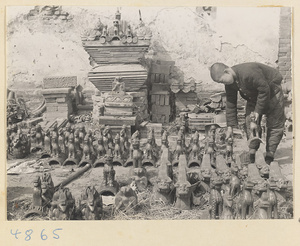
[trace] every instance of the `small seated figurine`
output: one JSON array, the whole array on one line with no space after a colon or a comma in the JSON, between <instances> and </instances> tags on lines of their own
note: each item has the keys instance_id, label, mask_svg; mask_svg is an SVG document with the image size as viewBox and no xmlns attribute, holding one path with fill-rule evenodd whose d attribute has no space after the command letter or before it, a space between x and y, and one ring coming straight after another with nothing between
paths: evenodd
<instances>
[{"instance_id":1,"label":"small seated figurine","mask_svg":"<svg viewBox=\"0 0 300 246\"><path fill-rule=\"evenodd\" d=\"M270 204L268 192L267 184L265 181L256 185L255 190L259 198L257 201L257 209L255 215L254 213L254 218L257 219L270 219L268 213L269 211L270 213L270 208L271 204Z\"/></svg>"},{"instance_id":2,"label":"small seated figurine","mask_svg":"<svg viewBox=\"0 0 300 246\"><path fill-rule=\"evenodd\" d=\"M68 143L69 139L68 139L71 132L71 124L68 122L65 127L63 131L64 131L65 140L65 144L67 147Z\"/></svg>"},{"instance_id":3,"label":"small seated figurine","mask_svg":"<svg viewBox=\"0 0 300 246\"><path fill-rule=\"evenodd\" d=\"M83 153L82 158L79 164L79 166L82 166L89 163L90 164L94 163L93 162L92 157L92 152L91 148L90 139L88 134L86 134L84 139L83 146Z\"/></svg>"},{"instance_id":4,"label":"small seated figurine","mask_svg":"<svg viewBox=\"0 0 300 246\"><path fill-rule=\"evenodd\" d=\"M210 205L210 215L211 219L220 219L222 214L223 208L223 200L221 194L221 189L223 182L222 178L219 176L214 172L213 172L211 177L210 184L210 188L211 188L209 201Z\"/></svg>"},{"instance_id":5,"label":"small seated figurine","mask_svg":"<svg viewBox=\"0 0 300 246\"><path fill-rule=\"evenodd\" d=\"M221 178L223 182L222 186L221 187L222 192L221 193L223 201L223 207L221 217L223 219L233 219L233 198L231 194L231 188L232 172L230 168L226 165L226 161L223 157L223 155L218 155L216 159L216 164L217 164L216 168L216 172Z\"/></svg>"},{"instance_id":6,"label":"small seated figurine","mask_svg":"<svg viewBox=\"0 0 300 246\"><path fill-rule=\"evenodd\" d=\"M79 130L79 137L78 135L80 144L81 146L83 144L86 133L85 128L83 125L81 125L78 130Z\"/></svg>"},{"instance_id":7,"label":"small seated figurine","mask_svg":"<svg viewBox=\"0 0 300 246\"><path fill-rule=\"evenodd\" d=\"M278 209L278 201L277 196L275 191L280 191L280 187L279 189L276 181L277 180L272 177L271 176L268 180L268 200L270 204L268 211L268 219L277 219L279 218Z\"/></svg>"},{"instance_id":8,"label":"small seated figurine","mask_svg":"<svg viewBox=\"0 0 300 246\"><path fill-rule=\"evenodd\" d=\"M33 215L37 214L40 215L44 212L45 212L47 208L49 208L51 204L50 203L52 199L54 192L54 185L50 174L44 172L41 179L38 175L34 180L33 185L34 183L33 194L33 200L31 208L26 214L25 217L30 217L28 216Z\"/></svg>"},{"instance_id":9,"label":"small seated figurine","mask_svg":"<svg viewBox=\"0 0 300 246\"><path fill-rule=\"evenodd\" d=\"M153 142L152 138L148 138L147 141L144 151L142 163L142 165L146 165L145 164L153 166L155 165L154 157L154 153Z\"/></svg>"},{"instance_id":10,"label":"small seated figurine","mask_svg":"<svg viewBox=\"0 0 300 246\"><path fill-rule=\"evenodd\" d=\"M51 148L52 146L51 151L52 151L51 154L51 158L49 162L49 164L57 163L61 165L64 160L64 159L60 158L62 157L60 147L59 149L58 140L58 136L54 134L53 135L51 139Z\"/></svg>"},{"instance_id":11,"label":"small seated figurine","mask_svg":"<svg viewBox=\"0 0 300 246\"><path fill-rule=\"evenodd\" d=\"M125 167L131 164L132 162L132 166L135 168L141 168L142 166L142 151L140 149L140 143L138 138L133 138L131 143L130 152L130 156L126 163L124 165Z\"/></svg>"},{"instance_id":12,"label":"small seated figurine","mask_svg":"<svg viewBox=\"0 0 300 246\"><path fill-rule=\"evenodd\" d=\"M208 155L209 153L210 159L210 163L213 168L216 168L216 155L215 157L216 153L215 144L212 138L210 138L208 142L208 146L206 152Z\"/></svg>"},{"instance_id":13,"label":"small seated figurine","mask_svg":"<svg viewBox=\"0 0 300 246\"><path fill-rule=\"evenodd\" d=\"M67 150L66 152L65 139L64 133L62 128L60 128L58 134L59 134L58 139L58 145L60 150L62 154L66 154Z\"/></svg>"},{"instance_id":14,"label":"small seated figurine","mask_svg":"<svg viewBox=\"0 0 300 246\"><path fill-rule=\"evenodd\" d=\"M72 220L74 216L75 206L75 201L73 198L71 193L68 188L61 188L54 194L53 199L51 203L51 208L49 212L49 215L50 219L55 220Z\"/></svg>"},{"instance_id":15,"label":"small seated figurine","mask_svg":"<svg viewBox=\"0 0 300 246\"><path fill-rule=\"evenodd\" d=\"M112 91L117 93L124 92L125 92L125 84L126 83L122 82L122 77L115 77L114 82L112 84Z\"/></svg>"},{"instance_id":16,"label":"small seated figurine","mask_svg":"<svg viewBox=\"0 0 300 246\"><path fill-rule=\"evenodd\" d=\"M41 181L40 176L37 176L34 181L33 195L33 199L32 206L33 209L42 210L42 198Z\"/></svg>"},{"instance_id":17,"label":"small seated figurine","mask_svg":"<svg viewBox=\"0 0 300 246\"><path fill-rule=\"evenodd\" d=\"M154 185L153 189L154 199L157 200L164 202L166 204L172 204L174 201L174 190L175 192L173 180L169 177L168 172L168 159L166 163L166 161L162 160L159 167L157 179Z\"/></svg>"},{"instance_id":18,"label":"small seated figurine","mask_svg":"<svg viewBox=\"0 0 300 246\"><path fill-rule=\"evenodd\" d=\"M105 194L103 193L108 192L114 195L116 195L119 189L119 185L117 181L115 179L115 171L113 167L113 157L111 151L110 151L106 154L105 158L105 162L103 170L103 181L100 186L100 195Z\"/></svg>"},{"instance_id":19,"label":"small seated figurine","mask_svg":"<svg viewBox=\"0 0 300 246\"><path fill-rule=\"evenodd\" d=\"M83 151L82 147L83 147L82 143L80 143L79 133L79 129L76 129L74 132L74 147L76 151L75 155L76 157L76 159L80 160L82 159Z\"/></svg>"},{"instance_id":20,"label":"small seated figurine","mask_svg":"<svg viewBox=\"0 0 300 246\"><path fill-rule=\"evenodd\" d=\"M245 179L242 185L242 189L240 197L237 206L238 204L238 215L239 219L245 219L249 216L252 216L253 214L254 198L253 200L252 191L253 189L255 184L254 182L247 178L248 179Z\"/></svg>"},{"instance_id":21,"label":"small seated figurine","mask_svg":"<svg viewBox=\"0 0 300 246\"><path fill-rule=\"evenodd\" d=\"M36 129L33 125L33 127L29 129L28 135L28 139L30 139L31 147L30 152L35 152L42 149L41 148L41 147L37 145L36 136ZM9 136L11 132L8 125L7 131L8 135L7 133L7 138L8 142L7 144L9 147L10 143L9 140L10 140Z\"/></svg>"},{"instance_id":22,"label":"small seated figurine","mask_svg":"<svg viewBox=\"0 0 300 246\"><path fill-rule=\"evenodd\" d=\"M123 125L121 130L120 133L120 145L121 151L123 155L122 157L123 159L127 159L128 158L130 145L128 139L127 133L126 132L127 126L125 125Z\"/></svg>"},{"instance_id":23,"label":"small seated figurine","mask_svg":"<svg viewBox=\"0 0 300 246\"><path fill-rule=\"evenodd\" d=\"M175 150L173 154L173 158L172 165L174 166L178 166L180 154L181 156L184 152L184 151L182 147L182 139L180 138L177 139L177 144Z\"/></svg>"},{"instance_id":24,"label":"small seated figurine","mask_svg":"<svg viewBox=\"0 0 300 246\"><path fill-rule=\"evenodd\" d=\"M137 204L137 196L136 194L131 187L127 186L123 186L120 190L116 195L115 200L115 211L121 211L127 214L133 213L135 208Z\"/></svg>"},{"instance_id":25,"label":"small seated figurine","mask_svg":"<svg viewBox=\"0 0 300 246\"><path fill-rule=\"evenodd\" d=\"M52 149L51 142L50 133L49 129L47 130L46 131L44 137L44 150L41 157L50 157L51 151L52 153Z\"/></svg>"},{"instance_id":26,"label":"small seated figurine","mask_svg":"<svg viewBox=\"0 0 300 246\"><path fill-rule=\"evenodd\" d=\"M192 185L190 183L187 178L187 163L186 156L184 155L180 155L179 159L178 170L178 176L176 184L175 182L176 194L175 207L179 209L186 210L190 210L192 205L192 193L199 183L198 182Z\"/></svg>"},{"instance_id":27,"label":"small seated figurine","mask_svg":"<svg viewBox=\"0 0 300 246\"><path fill-rule=\"evenodd\" d=\"M107 153L108 151L108 149L113 149L113 141L110 127L109 126L105 126L104 130L103 131L103 144L106 151Z\"/></svg>"},{"instance_id":28,"label":"small seated figurine","mask_svg":"<svg viewBox=\"0 0 300 246\"><path fill-rule=\"evenodd\" d=\"M200 152L199 137L199 133L196 131L193 136L192 139L193 143L192 141L189 157L188 167L195 166L199 166L200 168L201 163Z\"/></svg>"},{"instance_id":29,"label":"small seated figurine","mask_svg":"<svg viewBox=\"0 0 300 246\"><path fill-rule=\"evenodd\" d=\"M68 158L63 162L63 166L69 163L72 164L78 165L78 161L79 162L77 158L76 157L76 151L74 143L74 135L72 132L68 137Z\"/></svg>"},{"instance_id":30,"label":"small seated figurine","mask_svg":"<svg viewBox=\"0 0 300 246\"><path fill-rule=\"evenodd\" d=\"M52 199L54 192L54 185L52 179L51 174L47 173L43 173L41 181L42 197L43 202L44 206L43 207L47 206L46 205L50 207L50 203Z\"/></svg>"},{"instance_id":31,"label":"small seated figurine","mask_svg":"<svg viewBox=\"0 0 300 246\"><path fill-rule=\"evenodd\" d=\"M118 133L115 137L114 142L114 154L113 163L116 163L122 166L123 165L122 154L121 148L120 145L120 136Z\"/></svg>"},{"instance_id":32,"label":"small seated figurine","mask_svg":"<svg viewBox=\"0 0 300 246\"><path fill-rule=\"evenodd\" d=\"M81 213L84 220L99 220L101 219L102 211L102 199L101 197L95 188L95 187L88 186L81 195L80 206Z\"/></svg>"},{"instance_id":33,"label":"small seated figurine","mask_svg":"<svg viewBox=\"0 0 300 246\"><path fill-rule=\"evenodd\" d=\"M97 147L96 145L96 150L97 156L96 160L93 165L95 167L102 165L104 166L105 162L105 157L106 151L103 145L103 139L102 135L100 135L97 142L98 142Z\"/></svg>"},{"instance_id":34,"label":"small seated figurine","mask_svg":"<svg viewBox=\"0 0 300 246\"><path fill-rule=\"evenodd\" d=\"M35 137L37 146L42 149L44 145L44 135L42 131L42 128L40 124L39 123L36 127L36 132Z\"/></svg>"}]
</instances>

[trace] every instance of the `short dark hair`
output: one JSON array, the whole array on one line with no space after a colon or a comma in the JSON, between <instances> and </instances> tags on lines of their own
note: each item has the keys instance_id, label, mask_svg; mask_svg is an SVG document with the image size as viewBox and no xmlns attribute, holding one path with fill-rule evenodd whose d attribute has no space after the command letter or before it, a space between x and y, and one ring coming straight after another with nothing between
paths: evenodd
<instances>
[{"instance_id":1,"label":"short dark hair","mask_svg":"<svg viewBox=\"0 0 300 246\"><path fill-rule=\"evenodd\" d=\"M225 69L229 67L228 66L222 63L214 63L210 68L210 73L211 77L215 82L219 82L220 77L223 75Z\"/></svg>"}]
</instances>

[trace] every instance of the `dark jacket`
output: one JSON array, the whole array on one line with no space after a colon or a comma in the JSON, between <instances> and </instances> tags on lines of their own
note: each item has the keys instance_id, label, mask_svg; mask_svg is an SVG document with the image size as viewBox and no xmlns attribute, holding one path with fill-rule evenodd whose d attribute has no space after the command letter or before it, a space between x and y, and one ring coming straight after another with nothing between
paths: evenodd
<instances>
[{"instance_id":1,"label":"dark jacket","mask_svg":"<svg viewBox=\"0 0 300 246\"><path fill-rule=\"evenodd\" d=\"M227 126L238 126L237 115L237 92L239 91L241 96L246 100L255 104L255 112L260 114L264 114L267 112L271 97L272 99L279 87L278 87L273 84L280 84L283 78L279 71L262 63L245 63L233 66L232 68L236 74L235 82L230 85L225 85L226 94L227 98L226 115L227 121Z\"/></svg>"}]
</instances>

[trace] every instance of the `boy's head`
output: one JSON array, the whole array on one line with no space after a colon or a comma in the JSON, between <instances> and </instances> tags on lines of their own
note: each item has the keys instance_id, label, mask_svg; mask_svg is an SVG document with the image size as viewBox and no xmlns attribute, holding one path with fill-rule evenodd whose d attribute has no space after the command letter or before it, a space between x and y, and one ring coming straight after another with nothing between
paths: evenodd
<instances>
[{"instance_id":1,"label":"boy's head","mask_svg":"<svg viewBox=\"0 0 300 246\"><path fill-rule=\"evenodd\" d=\"M211 66L210 71L211 77L215 82L220 83L227 85L234 83L234 71L226 65L222 63L216 63Z\"/></svg>"}]
</instances>

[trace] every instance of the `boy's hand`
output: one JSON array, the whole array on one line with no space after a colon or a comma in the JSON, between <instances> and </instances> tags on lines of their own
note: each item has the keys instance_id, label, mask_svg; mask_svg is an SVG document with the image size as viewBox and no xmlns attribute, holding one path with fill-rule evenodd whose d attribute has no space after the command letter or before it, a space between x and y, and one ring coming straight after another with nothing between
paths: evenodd
<instances>
[{"instance_id":1,"label":"boy's hand","mask_svg":"<svg viewBox=\"0 0 300 246\"><path fill-rule=\"evenodd\" d=\"M230 138L231 137L232 139L233 135L233 129L230 125L229 127L228 125L226 135L226 139L227 141L229 137Z\"/></svg>"},{"instance_id":2,"label":"boy's hand","mask_svg":"<svg viewBox=\"0 0 300 246\"><path fill-rule=\"evenodd\" d=\"M253 114L254 112L255 122L258 124L256 125L260 125L261 121L262 115L261 115L258 113L254 111Z\"/></svg>"}]
</instances>

